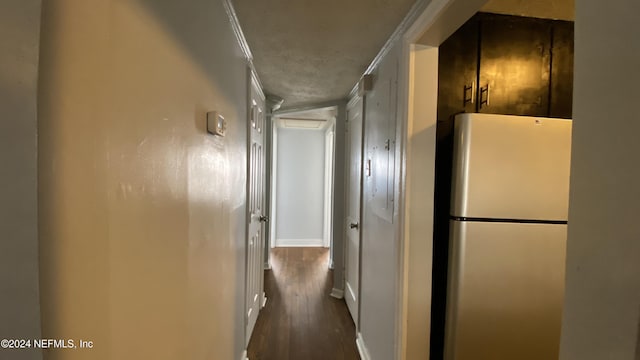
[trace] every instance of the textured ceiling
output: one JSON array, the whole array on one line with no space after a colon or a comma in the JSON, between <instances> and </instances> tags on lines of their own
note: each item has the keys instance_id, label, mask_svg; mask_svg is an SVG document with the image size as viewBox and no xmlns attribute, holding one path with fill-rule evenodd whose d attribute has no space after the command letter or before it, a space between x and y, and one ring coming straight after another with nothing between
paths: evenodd
<instances>
[{"instance_id":1,"label":"textured ceiling","mask_svg":"<svg viewBox=\"0 0 640 360\"><path fill-rule=\"evenodd\" d=\"M333 100L345 98L398 25L409 11L415 0L233 0L238 19L253 55L253 61L266 93L276 95L284 99L283 109L313 105Z\"/></svg>"}]
</instances>

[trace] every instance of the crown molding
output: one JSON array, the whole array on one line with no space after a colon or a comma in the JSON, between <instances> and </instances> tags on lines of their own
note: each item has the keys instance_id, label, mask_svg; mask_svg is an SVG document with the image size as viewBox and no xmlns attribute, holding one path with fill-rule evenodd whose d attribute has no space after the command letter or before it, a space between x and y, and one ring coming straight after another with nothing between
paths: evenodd
<instances>
[{"instance_id":1,"label":"crown molding","mask_svg":"<svg viewBox=\"0 0 640 360\"><path fill-rule=\"evenodd\" d=\"M353 108L358 102L359 101L364 99L364 97L357 92L355 92L357 93L353 95L355 96L351 96L349 101L347 104L347 109L349 110Z\"/></svg>"},{"instance_id":2,"label":"crown molding","mask_svg":"<svg viewBox=\"0 0 640 360\"><path fill-rule=\"evenodd\" d=\"M241 27L236 13L231 0L222 0L224 6L232 27L233 32L250 69L251 75L252 80L256 82L260 91L260 94L264 100L265 96L263 91L263 87L256 70L253 61L253 56L250 49Z\"/></svg>"},{"instance_id":3,"label":"crown molding","mask_svg":"<svg viewBox=\"0 0 640 360\"><path fill-rule=\"evenodd\" d=\"M389 38L381 49L350 92L348 98L350 99L358 95L359 86L360 82L365 75L372 74L392 48L396 45L396 42L400 40L403 35L411 26L415 21L424 11L431 1L427 0L417 0L410 10Z\"/></svg>"}]
</instances>

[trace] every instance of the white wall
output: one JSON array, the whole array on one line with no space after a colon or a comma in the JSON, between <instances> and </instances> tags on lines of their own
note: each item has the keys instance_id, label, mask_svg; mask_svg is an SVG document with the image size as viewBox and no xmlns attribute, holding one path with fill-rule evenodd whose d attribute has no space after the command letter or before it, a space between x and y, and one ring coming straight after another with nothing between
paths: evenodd
<instances>
[{"instance_id":1,"label":"white wall","mask_svg":"<svg viewBox=\"0 0 640 360\"><path fill-rule=\"evenodd\" d=\"M437 112L437 89L438 47L415 45L411 50L409 82L409 111L407 135L407 161L405 210L406 208L404 257L406 272L403 285L404 297L404 346L403 353L406 359L429 359L430 337L433 241L434 192L436 128Z\"/></svg>"},{"instance_id":2,"label":"white wall","mask_svg":"<svg viewBox=\"0 0 640 360\"><path fill-rule=\"evenodd\" d=\"M363 172L362 226L360 316L359 343L370 356L372 360L381 360L394 359L396 352L396 342L398 295L399 248L398 213L395 200L398 196L399 166L400 160L397 155L400 142L396 137L401 135L396 129L398 123L397 90L399 46L395 46L386 56L374 73L373 89L366 93L363 156L364 161L371 160L371 176ZM389 139L389 149L385 148Z\"/></svg>"},{"instance_id":3,"label":"white wall","mask_svg":"<svg viewBox=\"0 0 640 360\"><path fill-rule=\"evenodd\" d=\"M637 218L640 213L640 140L640 119L638 108L640 73L640 44L638 40L640 3L632 0L614 0L606 2L576 1L575 50L574 116L572 146L571 191L570 195L566 279L566 292L560 360L599 360L604 359L627 360L640 359L640 223Z\"/></svg>"},{"instance_id":4,"label":"white wall","mask_svg":"<svg viewBox=\"0 0 640 360\"><path fill-rule=\"evenodd\" d=\"M59 0L43 2L42 33L39 92L39 200L41 301L43 337L57 339L87 339L95 342L93 350L47 350L47 358L71 360L143 359L170 360L239 359L244 347L244 311L247 139L247 66L221 1L197 0L178 2L171 0L88 1ZM218 109L228 121L226 138L215 137L206 133L205 112Z\"/></svg>"},{"instance_id":5,"label":"white wall","mask_svg":"<svg viewBox=\"0 0 640 360\"><path fill-rule=\"evenodd\" d=\"M277 138L277 172L276 211L277 215L276 224L276 246L323 246L324 193L325 169L325 131L285 128L279 128Z\"/></svg>"},{"instance_id":6,"label":"white wall","mask_svg":"<svg viewBox=\"0 0 640 360\"><path fill-rule=\"evenodd\" d=\"M0 4L0 192L0 339L29 339L41 337L38 261L37 200L37 89L41 0L3 0ZM33 349L9 350L0 349L0 358L23 359L42 359L41 350Z\"/></svg>"}]
</instances>

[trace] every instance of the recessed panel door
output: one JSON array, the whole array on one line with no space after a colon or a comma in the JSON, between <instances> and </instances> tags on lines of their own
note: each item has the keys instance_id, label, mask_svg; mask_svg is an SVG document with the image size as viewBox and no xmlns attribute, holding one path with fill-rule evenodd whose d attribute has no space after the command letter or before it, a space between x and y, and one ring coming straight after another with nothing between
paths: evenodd
<instances>
[{"instance_id":1,"label":"recessed panel door","mask_svg":"<svg viewBox=\"0 0 640 360\"><path fill-rule=\"evenodd\" d=\"M261 90L252 80L251 85L249 108L249 116L248 181L248 195L247 199L248 213L248 224L246 258L247 271L246 276L246 343L248 344L263 301L263 281L264 277L263 268L263 247L266 218L263 213L265 188L264 175L264 165L265 161L264 148L264 116L265 105Z\"/></svg>"},{"instance_id":2,"label":"recessed panel door","mask_svg":"<svg viewBox=\"0 0 640 360\"><path fill-rule=\"evenodd\" d=\"M347 152L348 174L347 203L346 207L347 221L345 255L345 298L348 308L357 327L358 326L359 298L360 258L360 218L362 183L362 137L363 115L363 100L360 99L348 109L347 140L348 138Z\"/></svg>"}]
</instances>

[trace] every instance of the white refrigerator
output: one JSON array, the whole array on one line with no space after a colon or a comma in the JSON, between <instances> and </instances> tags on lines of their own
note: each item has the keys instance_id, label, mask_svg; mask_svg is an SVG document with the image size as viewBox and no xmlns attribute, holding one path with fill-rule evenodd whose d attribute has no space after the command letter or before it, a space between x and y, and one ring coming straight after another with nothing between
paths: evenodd
<instances>
[{"instance_id":1,"label":"white refrigerator","mask_svg":"<svg viewBox=\"0 0 640 360\"><path fill-rule=\"evenodd\" d=\"M450 225L449 259L445 337L445 360L550 360L558 358L564 289L571 137L571 120L546 118L469 113L458 115L455 120L452 195Z\"/></svg>"}]
</instances>

